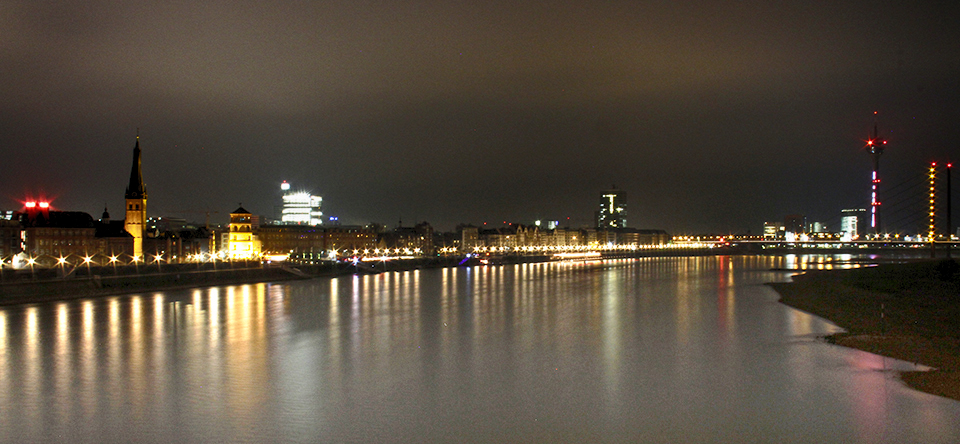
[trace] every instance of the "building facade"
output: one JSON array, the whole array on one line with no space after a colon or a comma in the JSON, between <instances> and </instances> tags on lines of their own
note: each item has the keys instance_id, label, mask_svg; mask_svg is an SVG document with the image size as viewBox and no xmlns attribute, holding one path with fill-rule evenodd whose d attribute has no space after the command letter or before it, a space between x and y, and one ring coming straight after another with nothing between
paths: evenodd
<instances>
[{"instance_id":1,"label":"building facade","mask_svg":"<svg viewBox=\"0 0 960 444\"><path fill-rule=\"evenodd\" d=\"M22 230L19 221L0 218L0 260L22 252L22 241L21 236Z\"/></svg>"},{"instance_id":2,"label":"building facade","mask_svg":"<svg viewBox=\"0 0 960 444\"><path fill-rule=\"evenodd\" d=\"M626 194L614 186L612 188L603 192L600 201L600 207L597 213L596 220L596 226L598 229L623 228L627 228Z\"/></svg>"},{"instance_id":3,"label":"building facade","mask_svg":"<svg viewBox=\"0 0 960 444\"><path fill-rule=\"evenodd\" d=\"M843 209L841 212L841 238L846 241L856 240L863 236L867 227L866 220L867 213L866 209Z\"/></svg>"},{"instance_id":4,"label":"building facade","mask_svg":"<svg viewBox=\"0 0 960 444\"><path fill-rule=\"evenodd\" d=\"M45 210L28 207L25 211L17 213L17 220L21 237L18 247L24 253L42 265L52 265L61 259L75 261L79 258L88 258L102 261L107 258L116 260L125 255L131 255L133 248L133 237L125 231L121 221L110 222L108 214L104 213L105 218L97 221L86 212Z\"/></svg>"},{"instance_id":5,"label":"building facade","mask_svg":"<svg viewBox=\"0 0 960 444\"><path fill-rule=\"evenodd\" d=\"M322 218L323 214L321 210L322 197L313 195L309 192L305 191L290 191L290 184L285 181L281 184L281 189L284 193L282 198L283 202L283 206L281 212L281 223L288 225L318 225L322 224Z\"/></svg>"},{"instance_id":6,"label":"building facade","mask_svg":"<svg viewBox=\"0 0 960 444\"><path fill-rule=\"evenodd\" d=\"M371 250L377 247L377 234L375 230L358 226L346 226L324 227L304 225L264 225L256 229L257 237L261 245L261 252L265 255L287 255L290 261L323 259L329 257L330 251L338 255L349 255L356 251Z\"/></svg>"},{"instance_id":7,"label":"building facade","mask_svg":"<svg viewBox=\"0 0 960 444\"><path fill-rule=\"evenodd\" d=\"M228 257L232 260L252 260L259 259L260 255L260 244L253 231L252 218L252 214L241 206L230 214L230 218L228 238Z\"/></svg>"}]
</instances>

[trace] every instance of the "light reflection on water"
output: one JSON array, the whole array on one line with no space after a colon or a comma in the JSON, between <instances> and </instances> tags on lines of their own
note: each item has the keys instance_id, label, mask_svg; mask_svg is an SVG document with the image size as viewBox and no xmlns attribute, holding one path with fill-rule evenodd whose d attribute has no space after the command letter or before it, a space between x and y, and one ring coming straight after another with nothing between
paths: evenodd
<instances>
[{"instance_id":1,"label":"light reflection on water","mask_svg":"<svg viewBox=\"0 0 960 444\"><path fill-rule=\"evenodd\" d=\"M960 439L960 404L905 389L887 370L908 365L814 341L814 337L838 330L827 322L776 303L776 295L762 283L787 279L785 273L768 271L801 263L849 262L852 258L706 257L550 263L412 271L284 283L231 286L0 308L0 441L167 442L171 441L476 442L774 441L781 442L949 442Z\"/></svg>"}]
</instances>

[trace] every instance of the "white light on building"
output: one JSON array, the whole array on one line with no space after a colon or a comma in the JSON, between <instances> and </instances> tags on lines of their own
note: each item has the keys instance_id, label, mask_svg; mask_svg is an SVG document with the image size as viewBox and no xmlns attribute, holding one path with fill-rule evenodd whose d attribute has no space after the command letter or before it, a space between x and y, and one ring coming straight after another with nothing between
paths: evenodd
<instances>
[{"instance_id":1,"label":"white light on building","mask_svg":"<svg viewBox=\"0 0 960 444\"><path fill-rule=\"evenodd\" d=\"M856 239L858 236L858 216L843 216L841 219L841 231L843 234L844 239L849 240Z\"/></svg>"},{"instance_id":2,"label":"white light on building","mask_svg":"<svg viewBox=\"0 0 960 444\"><path fill-rule=\"evenodd\" d=\"M600 208L597 214L596 226L604 228L626 228L626 198L625 193L615 187L601 194Z\"/></svg>"},{"instance_id":3,"label":"white light on building","mask_svg":"<svg viewBox=\"0 0 960 444\"><path fill-rule=\"evenodd\" d=\"M285 224L308 225L318 225L322 224L322 218L323 214L320 209L322 202L322 197L313 195L306 191L290 192L290 184L285 181L281 184L281 190L287 191L283 197L283 208L281 214L281 222Z\"/></svg>"}]
</instances>

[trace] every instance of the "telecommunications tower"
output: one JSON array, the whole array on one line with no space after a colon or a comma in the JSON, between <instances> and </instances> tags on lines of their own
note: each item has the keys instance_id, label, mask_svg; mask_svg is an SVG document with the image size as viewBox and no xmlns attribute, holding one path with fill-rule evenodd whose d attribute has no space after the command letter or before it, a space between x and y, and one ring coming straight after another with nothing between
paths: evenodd
<instances>
[{"instance_id":1,"label":"telecommunications tower","mask_svg":"<svg viewBox=\"0 0 960 444\"><path fill-rule=\"evenodd\" d=\"M871 190L871 229L876 236L880 231L879 213L878 208L881 204L878 198L878 189L880 182L878 174L880 158L885 148L886 140L879 137L876 121L872 138L867 139L865 147L871 155L873 162L873 166ZM874 111L874 116L878 113Z\"/></svg>"}]
</instances>

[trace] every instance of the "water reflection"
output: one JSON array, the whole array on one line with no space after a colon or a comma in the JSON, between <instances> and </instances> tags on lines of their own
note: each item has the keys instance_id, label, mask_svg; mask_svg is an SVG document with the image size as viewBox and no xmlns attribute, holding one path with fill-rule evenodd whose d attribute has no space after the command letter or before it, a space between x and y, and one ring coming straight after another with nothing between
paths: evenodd
<instances>
[{"instance_id":1,"label":"water reflection","mask_svg":"<svg viewBox=\"0 0 960 444\"><path fill-rule=\"evenodd\" d=\"M776 297L763 283L787 277L770 269L853 262L855 257L787 257L670 258L529 264L399 272L285 283L230 286L0 308L0 441L53 441L84 433L104 441L154 440L175 441L525 441L529 442L638 441L729 441L797 436L798 440L925 441L958 438L958 404L906 390L886 371L895 362L815 342L813 337L837 330L832 324L775 303Z\"/></svg>"},{"instance_id":2,"label":"water reflection","mask_svg":"<svg viewBox=\"0 0 960 444\"><path fill-rule=\"evenodd\" d=\"M819 270L842 269L858 268L872 265L872 261L876 259L877 255L829 254L788 254L783 256L784 262L782 268L794 270Z\"/></svg>"}]
</instances>

